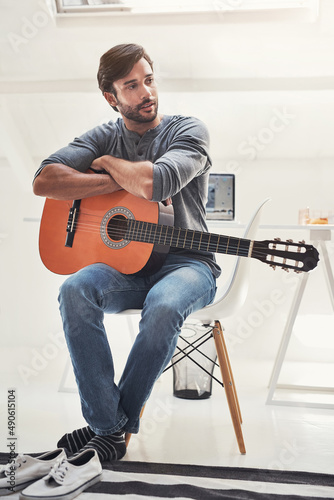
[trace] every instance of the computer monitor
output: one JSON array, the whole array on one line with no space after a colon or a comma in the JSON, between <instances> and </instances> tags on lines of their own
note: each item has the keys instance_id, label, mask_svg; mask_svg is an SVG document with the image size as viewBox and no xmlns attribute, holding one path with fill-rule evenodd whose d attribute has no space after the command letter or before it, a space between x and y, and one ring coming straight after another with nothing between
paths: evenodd
<instances>
[{"instance_id":1,"label":"computer monitor","mask_svg":"<svg viewBox=\"0 0 334 500\"><path fill-rule=\"evenodd\" d=\"M235 217L235 174L211 173L209 175L208 199L206 207L206 215L207 219L212 219L228 221L233 221Z\"/></svg>"}]
</instances>

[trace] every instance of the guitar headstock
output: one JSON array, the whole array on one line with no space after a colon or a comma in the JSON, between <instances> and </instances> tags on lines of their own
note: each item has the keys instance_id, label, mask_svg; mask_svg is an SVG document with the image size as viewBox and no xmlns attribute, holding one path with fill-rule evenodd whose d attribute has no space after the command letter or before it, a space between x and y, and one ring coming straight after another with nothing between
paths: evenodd
<instances>
[{"instance_id":1,"label":"guitar headstock","mask_svg":"<svg viewBox=\"0 0 334 500\"><path fill-rule=\"evenodd\" d=\"M317 250L314 246L307 244L303 241L296 243L291 240L282 241L278 238L273 240L254 241L251 256L261 261L270 265L274 270L277 266L288 272L291 269L298 273L301 272L308 272L312 270L316 267L319 260L319 254Z\"/></svg>"}]
</instances>

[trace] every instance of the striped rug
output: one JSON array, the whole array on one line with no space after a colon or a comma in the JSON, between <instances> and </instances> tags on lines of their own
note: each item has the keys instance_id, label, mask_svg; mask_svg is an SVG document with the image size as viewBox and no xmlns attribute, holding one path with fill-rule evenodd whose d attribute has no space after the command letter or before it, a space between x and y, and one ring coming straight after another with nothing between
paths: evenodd
<instances>
[{"instance_id":1,"label":"striped rug","mask_svg":"<svg viewBox=\"0 0 334 500\"><path fill-rule=\"evenodd\" d=\"M101 481L80 494L77 498L83 500L114 500L118 499L135 500L146 500L172 499L181 500L189 499L198 500L216 500L220 499L243 500L301 500L334 499L334 475L306 472L212 466L185 465L139 462L121 461L103 465L103 475ZM6 463L8 455L0 452L0 463ZM19 493L14 493L5 498L13 500L19 500Z\"/></svg>"},{"instance_id":2,"label":"striped rug","mask_svg":"<svg viewBox=\"0 0 334 500\"><path fill-rule=\"evenodd\" d=\"M81 495L88 500L104 500L104 497L111 500L125 497L129 500L174 498L180 500L184 499L205 500L230 499L251 500L271 500L334 499L334 475L303 472L293 472L258 469L203 466L149 463L121 461L104 467L103 480Z\"/></svg>"}]
</instances>

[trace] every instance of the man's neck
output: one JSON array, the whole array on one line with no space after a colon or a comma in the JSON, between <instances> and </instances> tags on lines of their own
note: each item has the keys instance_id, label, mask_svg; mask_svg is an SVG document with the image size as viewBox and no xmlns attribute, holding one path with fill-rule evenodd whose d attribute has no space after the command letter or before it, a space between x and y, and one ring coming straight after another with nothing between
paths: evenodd
<instances>
[{"instance_id":1,"label":"man's neck","mask_svg":"<svg viewBox=\"0 0 334 500\"><path fill-rule=\"evenodd\" d=\"M123 116L122 116L125 125L128 130L135 132L139 135L142 136L149 130L154 128L159 125L164 115L158 114L155 119L151 122L143 122L143 123L130 120Z\"/></svg>"}]
</instances>

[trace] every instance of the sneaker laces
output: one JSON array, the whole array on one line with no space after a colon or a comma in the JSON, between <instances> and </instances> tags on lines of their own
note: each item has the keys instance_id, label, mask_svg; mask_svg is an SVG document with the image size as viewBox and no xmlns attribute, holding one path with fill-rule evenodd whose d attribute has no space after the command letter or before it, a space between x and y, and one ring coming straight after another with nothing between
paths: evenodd
<instances>
[{"instance_id":1,"label":"sneaker laces","mask_svg":"<svg viewBox=\"0 0 334 500\"><path fill-rule=\"evenodd\" d=\"M0 467L0 474L4 474L8 477L15 469L15 471L23 465L26 461L25 456L22 454L18 454L13 461L1 466Z\"/></svg>"},{"instance_id":2,"label":"sneaker laces","mask_svg":"<svg viewBox=\"0 0 334 500\"><path fill-rule=\"evenodd\" d=\"M68 464L67 460L64 458L61 460L57 460L57 461L52 468L49 473L44 480L48 481L52 479L57 483L61 485L63 483L68 470Z\"/></svg>"}]
</instances>

